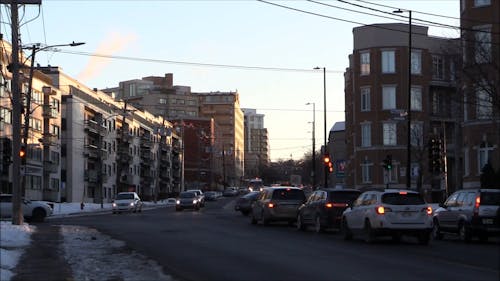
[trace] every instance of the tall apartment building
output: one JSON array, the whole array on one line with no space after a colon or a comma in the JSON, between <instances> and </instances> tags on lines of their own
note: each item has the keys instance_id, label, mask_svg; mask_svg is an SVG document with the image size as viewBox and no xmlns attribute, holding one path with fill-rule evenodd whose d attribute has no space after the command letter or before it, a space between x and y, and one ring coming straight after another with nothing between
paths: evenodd
<instances>
[{"instance_id":1,"label":"tall apartment building","mask_svg":"<svg viewBox=\"0 0 500 281\"><path fill-rule=\"evenodd\" d=\"M427 36L427 27L412 25L411 65L408 64L408 24L376 24L353 28L354 42L353 54L349 56L350 64L345 74L346 145L349 157L346 163L345 175L347 185L358 188L373 187L386 187L405 188L407 180L406 174L408 143L408 130L410 132L411 164L410 177L411 188L426 191L442 192L447 186L456 186L455 174L461 164L454 151L458 150L456 143L459 127L456 102L455 71L453 45L457 40ZM428 141L432 138L441 138L446 142L448 179L447 184L442 174L430 173L428 169ZM409 130L405 114L408 103L408 70L410 66L411 72L411 126ZM384 169L384 160L388 157L392 157L392 170Z\"/></svg>"},{"instance_id":2,"label":"tall apartment building","mask_svg":"<svg viewBox=\"0 0 500 281\"><path fill-rule=\"evenodd\" d=\"M245 139L244 145L245 149L245 178L252 178L261 177L261 169L268 166L269 162L269 144L267 128L264 128L264 114L258 114L256 109L243 108L244 117Z\"/></svg>"},{"instance_id":3,"label":"tall apartment building","mask_svg":"<svg viewBox=\"0 0 500 281\"><path fill-rule=\"evenodd\" d=\"M200 111L199 113L201 117L211 118L215 121L214 154L214 161L222 164L215 166L220 170L216 173L222 172L221 182L225 185L238 186L244 178L244 155L245 151L244 140L244 117L243 112L240 107L238 92L209 92L207 93L194 93L199 97Z\"/></svg>"},{"instance_id":4,"label":"tall apartment building","mask_svg":"<svg viewBox=\"0 0 500 281\"><path fill-rule=\"evenodd\" d=\"M461 74L462 107L463 153L463 188L479 187L481 174L486 164L489 162L495 172L500 173L500 70L500 1L494 0L460 0L462 39L462 60L463 70Z\"/></svg>"}]
</instances>

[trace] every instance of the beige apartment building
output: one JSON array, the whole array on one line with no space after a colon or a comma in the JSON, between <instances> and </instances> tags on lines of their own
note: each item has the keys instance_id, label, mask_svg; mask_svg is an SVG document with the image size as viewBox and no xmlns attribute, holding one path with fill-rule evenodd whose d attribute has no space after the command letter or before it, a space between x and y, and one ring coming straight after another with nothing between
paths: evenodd
<instances>
[{"instance_id":1,"label":"beige apartment building","mask_svg":"<svg viewBox=\"0 0 500 281\"><path fill-rule=\"evenodd\" d=\"M262 169L269 165L269 141L267 128L264 127L264 114L258 114L256 109L243 108L244 116L245 140L245 179L260 178Z\"/></svg>"}]
</instances>

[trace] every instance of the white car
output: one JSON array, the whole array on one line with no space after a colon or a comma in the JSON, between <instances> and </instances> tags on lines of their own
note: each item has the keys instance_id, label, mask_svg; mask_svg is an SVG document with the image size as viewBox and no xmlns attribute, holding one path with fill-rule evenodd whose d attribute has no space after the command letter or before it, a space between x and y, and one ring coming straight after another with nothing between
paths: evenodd
<instances>
[{"instance_id":1,"label":"white car","mask_svg":"<svg viewBox=\"0 0 500 281\"><path fill-rule=\"evenodd\" d=\"M35 221L40 222L44 221L46 217L52 215L53 209L50 205L45 202L41 201L31 201L26 199L22 199L22 210L24 218L28 221ZM12 194L0 194L0 217L3 218L12 217Z\"/></svg>"},{"instance_id":2,"label":"white car","mask_svg":"<svg viewBox=\"0 0 500 281\"><path fill-rule=\"evenodd\" d=\"M198 200L200 203L200 207L204 207L205 205L205 197L203 191L199 189L189 189L191 190L186 190L186 192L194 192L197 196Z\"/></svg>"},{"instance_id":3,"label":"white car","mask_svg":"<svg viewBox=\"0 0 500 281\"><path fill-rule=\"evenodd\" d=\"M112 210L113 214L115 213L119 213L123 211L142 212L142 208L143 204L140 198L137 194L136 192L121 192L119 193L118 193L115 199L112 204Z\"/></svg>"},{"instance_id":4,"label":"white car","mask_svg":"<svg viewBox=\"0 0 500 281\"><path fill-rule=\"evenodd\" d=\"M391 236L395 240L399 240L402 235L414 236L417 237L420 244L428 244L433 225L432 220L432 207L423 200L418 192L407 190L401 190L388 189L381 191L367 191L361 194L354 202L352 206L343 211L341 230L346 240L352 239L353 235L362 235L367 242L372 242L377 236Z\"/></svg>"}]
</instances>

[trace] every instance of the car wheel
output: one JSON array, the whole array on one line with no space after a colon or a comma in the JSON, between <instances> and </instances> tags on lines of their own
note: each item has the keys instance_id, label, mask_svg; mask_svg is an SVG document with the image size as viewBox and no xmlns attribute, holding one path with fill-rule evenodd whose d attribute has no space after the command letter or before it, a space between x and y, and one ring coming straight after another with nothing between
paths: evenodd
<instances>
[{"instance_id":1,"label":"car wheel","mask_svg":"<svg viewBox=\"0 0 500 281\"><path fill-rule=\"evenodd\" d=\"M315 220L314 229L316 233L320 233L323 232L323 226L322 228L321 223L320 216L318 215L316 215Z\"/></svg>"},{"instance_id":2,"label":"car wheel","mask_svg":"<svg viewBox=\"0 0 500 281\"><path fill-rule=\"evenodd\" d=\"M430 240L430 236L428 232L423 232L419 234L418 239L419 244L424 245L428 245Z\"/></svg>"},{"instance_id":3,"label":"car wheel","mask_svg":"<svg viewBox=\"0 0 500 281\"><path fill-rule=\"evenodd\" d=\"M467 227L465 222L461 222L459 226L459 236L460 240L465 242L467 243L471 241L471 234L469 228Z\"/></svg>"},{"instance_id":4,"label":"car wheel","mask_svg":"<svg viewBox=\"0 0 500 281\"><path fill-rule=\"evenodd\" d=\"M32 220L36 222L43 222L46 216L46 211L44 209L40 208L35 208L32 213Z\"/></svg>"},{"instance_id":5,"label":"car wheel","mask_svg":"<svg viewBox=\"0 0 500 281\"><path fill-rule=\"evenodd\" d=\"M349 227L344 217L342 220L341 231L343 234L344 240L352 240L353 236L352 232Z\"/></svg>"},{"instance_id":6,"label":"car wheel","mask_svg":"<svg viewBox=\"0 0 500 281\"><path fill-rule=\"evenodd\" d=\"M438 240L442 240L443 238L443 233L441 232L439 224L437 220L434 220L432 232L432 235L433 239Z\"/></svg>"},{"instance_id":7,"label":"car wheel","mask_svg":"<svg viewBox=\"0 0 500 281\"><path fill-rule=\"evenodd\" d=\"M364 224L364 228L365 240L367 243L373 243L374 241L374 233L371 226L370 221L367 219L366 219Z\"/></svg>"},{"instance_id":8,"label":"car wheel","mask_svg":"<svg viewBox=\"0 0 500 281\"><path fill-rule=\"evenodd\" d=\"M251 224L256 225L257 223L257 219L255 217L253 212L252 211L251 218Z\"/></svg>"},{"instance_id":9,"label":"car wheel","mask_svg":"<svg viewBox=\"0 0 500 281\"><path fill-rule=\"evenodd\" d=\"M306 227L303 222L302 216L300 214L297 216L297 220L296 224L297 230L303 231L307 228Z\"/></svg>"}]
</instances>

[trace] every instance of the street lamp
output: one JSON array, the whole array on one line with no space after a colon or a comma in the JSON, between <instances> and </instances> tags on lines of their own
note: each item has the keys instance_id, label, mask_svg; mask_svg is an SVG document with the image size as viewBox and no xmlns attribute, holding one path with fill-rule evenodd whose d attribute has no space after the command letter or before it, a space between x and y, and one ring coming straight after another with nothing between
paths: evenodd
<instances>
[{"instance_id":1,"label":"street lamp","mask_svg":"<svg viewBox=\"0 0 500 281\"><path fill-rule=\"evenodd\" d=\"M411 186L411 177L410 179L411 171L410 173L411 167L411 82L412 84L411 75L411 60L412 38L412 10L403 10L399 9L392 12L399 13L408 12L408 20L409 18L408 28L408 78L407 76L408 82L407 89L408 93L407 116L407 158L406 179L406 187L409 189Z\"/></svg>"},{"instance_id":2,"label":"street lamp","mask_svg":"<svg viewBox=\"0 0 500 281\"><path fill-rule=\"evenodd\" d=\"M316 70L323 69L323 77L324 103L324 154L328 153L327 152L327 124L326 107L327 109L326 102L326 67L315 67L314 69ZM325 164L324 169L324 188L328 188L328 168Z\"/></svg>"},{"instance_id":3,"label":"street lamp","mask_svg":"<svg viewBox=\"0 0 500 281\"><path fill-rule=\"evenodd\" d=\"M315 145L315 102L311 103L309 102L305 104L307 105L311 105L312 103L313 108L313 118L312 127L313 125L312 134L312 170L311 174L312 180L312 186L314 190L316 186L316 173L315 175L316 168L316 164Z\"/></svg>"}]
</instances>

